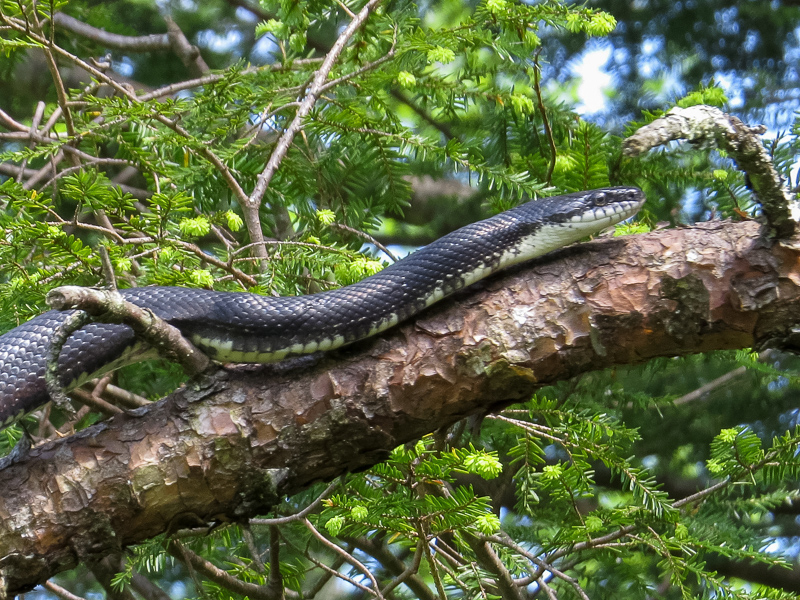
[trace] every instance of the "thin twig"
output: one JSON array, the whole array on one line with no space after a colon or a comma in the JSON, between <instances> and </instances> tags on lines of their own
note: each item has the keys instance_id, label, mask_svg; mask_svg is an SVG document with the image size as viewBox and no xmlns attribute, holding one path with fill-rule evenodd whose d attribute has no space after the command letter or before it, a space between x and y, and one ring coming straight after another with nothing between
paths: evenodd
<instances>
[{"instance_id":1,"label":"thin twig","mask_svg":"<svg viewBox=\"0 0 800 600\"><path fill-rule=\"evenodd\" d=\"M71 391L71 395L77 400L94 410L110 417L125 412L125 411L114 405L102 399L79 388Z\"/></svg>"},{"instance_id":2,"label":"thin twig","mask_svg":"<svg viewBox=\"0 0 800 600\"><path fill-rule=\"evenodd\" d=\"M252 531L248 523L242 524L242 536L248 548L257 572L262 573L266 573L266 568L262 560Z\"/></svg>"},{"instance_id":3,"label":"thin twig","mask_svg":"<svg viewBox=\"0 0 800 600\"><path fill-rule=\"evenodd\" d=\"M280 517L267 519L250 519L250 525L269 526L282 525L290 523L294 521L303 520L310 514L317 509L324 499L341 483L338 480L333 482L311 503L305 508L295 514L284 517Z\"/></svg>"},{"instance_id":4,"label":"thin twig","mask_svg":"<svg viewBox=\"0 0 800 600\"><path fill-rule=\"evenodd\" d=\"M152 402L143 397L109 383L106 386L104 392L119 403L124 405L128 408L134 409L152 404Z\"/></svg>"},{"instance_id":5,"label":"thin twig","mask_svg":"<svg viewBox=\"0 0 800 600\"><path fill-rule=\"evenodd\" d=\"M57 12L53 16L54 24L88 39L98 42L105 47L140 52L147 52L155 50L167 50L170 45L168 34L154 34L142 36L130 36L115 34L89 25L61 12Z\"/></svg>"},{"instance_id":6,"label":"thin twig","mask_svg":"<svg viewBox=\"0 0 800 600\"><path fill-rule=\"evenodd\" d=\"M439 594L440 600L446 600L447 597L436 562L433 557L430 549L426 533L421 524L417 521L416 526L418 538L418 542L423 548L425 555L425 557L428 562L437 592Z\"/></svg>"},{"instance_id":7,"label":"thin twig","mask_svg":"<svg viewBox=\"0 0 800 600\"><path fill-rule=\"evenodd\" d=\"M145 102L166 96L171 96L179 92L184 90L207 85L218 82L226 77L227 73L220 74L211 74L162 87L137 97L141 102ZM240 73L245 76L257 74L266 71L272 71L289 70L288 66L282 63L276 63L270 65L258 67L249 67ZM291 62L291 68L300 67L321 63L323 59L321 58L297 59Z\"/></svg>"},{"instance_id":8,"label":"thin twig","mask_svg":"<svg viewBox=\"0 0 800 600\"><path fill-rule=\"evenodd\" d=\"M76 311L71 314L60 324L52 335L46 363L45 376L46 386L51 399L55 404L71 413L68 399L59 378L59 356L64 345L71 334L79 329L90 321L89 315L83 311Z\"/></svg>"},{"instance_id":9,"label":"thin twig","mask_svg":"<svg viewBox=\"0 0 800 600\"><path fill-rule=\"evenodd\" d=\"M382 57L363 66L352 72L330 81L320 87L320 93L324 93L328 90L356 77L364 73L375 69L382 64L390 60L394 57L396 52L397 32L397 28L395 28L392 43L389 51Z\"/></svg>"},{"instance_id":10,"label":"thin twig","mask_svg":"<svg viewBox=\"0 0 800 600\"><path fill-rule=\"evenodd\" d=\"M54 33L54 28L50 27L50 36L47 40L47 44L43 45L42 49L55 86L58 103L62 110L67 134L71 137L75 135L74 123L70 109L67 105L68 95L59 71L53 52L55 46L53 37ZM37 10L31 12L37 27L38 32L41 33L41 27L38 21Z\"/></svg>"},{"instance_id":11,"label":"thin twig","mask_svg":"<svg viewBox=\"0 0 800 600\"><path fill-rule=\"evenodd\" d=\"M551 154L548 169L545 180L548 187L551 183L552 177L556 163L557 151L552 129L548 120L540 86L540 74L541 69L539 63L541 48L536 51L534 59L534 88L537 98L538 106L542 119Z\"/></svg>"},{"instance_id":12,"label":"thin twig","mask_svg":"<svg viewBox=\"0 0 800 600\"><path fill-rule=\"evenodd\" d=\"M23 124L15 120L9 115L4 111L0 108L0 124L8 129L15 130L19 132L30 132L30 128Z\"/></svg>"},{"instance_id":13,"label":"thin twig","mask_svg":"<svg viewBox=\"0 0 800 600\"><path fill-rule=\"evenodd\" d=\"M283 579L281 571L280 550L280 532L278 526L273 525L269 527L270 537L270 551L269 555L270 561L270 568L268 582L268 587L277 594L280 594L284 588Z\"/></svg>"},{"instance_id":14,"label":"thin twig","mask_svg":"<svg viewBox=\"0 0 800 600\"><path fill-rule=\"evenodd\" d=\"M188 549L178 541L173 539L167 543L166 548L171 555L183 561L212 581L225 588L238 594L259 600L279 600L280 596L275 595L267 586L244 582L225 571L217 567L212 563Z\"/></svg>"},{"instance_id":15,"label":"thin twig","mask_svg":"<svg viewBox=\"0 0 800 600\"><path fill-rule=\"evenodd\" d=\"M263 198L278 167L287 153L295 136L301 129L304 121L313 108L326 83L332 69L346 45L359 28L363 25L373 9L379 4L380 0L370 0L351 21L336 41L320 67L317 71L313 80L292 121L280 138L265 167L259 175L255 186L246 203L246 212L251 242L257 243L263 241L263 234L257 217ZM260 252L264 252L263 246L257 246ZM265 252L261 258L266 258Z\"/></svg>"},{"instance_id":16,"label":"thin twig","mask_svg":"<svg viewBox=\"0 0 800 600\"><path fill-rule=\"evenodd\" d=\"M57 596L63 600L85 600L85 598L76 595L55 583L51 581L46 581L43 585L43 587Z\"/></svg>"},{"instance_id":17,"label":"thin twig","mask_svg":"<svg viewBox=\"0 0 800 600\"><path fill-rule=\"evenodd\" d=\"M347 560L349 553L336 546L341 552L337 553L333 563L335 568L330 567L314 557L311 553L300 548L289 539L284 538L287 544L303 555L316 566L322 569L331 576L336 577L359 589L368 594L374 594L373 590L354 579L340 572L339 569Z\"/></svg>"},{"instance_id":18,"label":"thin twig","mask_svg":"<svg viewBox=\"0 0 800 600\"><path fill-rule=\"evenodd\" d=\"M410 577L418 572L424 551L423 547L423 543L418 543L412 561L406 569L401 574L396 577L388 584L384 587L381 593L385 596L389 594L393 589L406 581Z\"/></svg>"},{"instance_id":19,"label":"thin twig","mask_svg":"<svg viewBox=\"0 0 800 600\"><path fill-rule=\"evenodd\" d=\"M103 275L107 286L111 289L117 290L117 284L113 266L106 246L99 244L98 247L98 251L100 255Z\"/></svg>"},{"instance_id":20,"label":"thin twig","mask_svg":"<svg viewBox=\"0 0 800 600\"><path fill-rule=\"evenodd\" d=\"M378 598L384 599L377 582L369 569L362 563L352 555L343 550L342 548L325 538L311 523L307 518L303 518L303 523L315 538L328 549L341 556L350 564L359 570L370 580L373 588L364 588Z\"/></svg>"},{"instance_id":21,"label":"thin twig","mask_svg":"<svg viewBox=\"0 0 800 600\"><path fill-rule=\"evenodd\" d=\"M348 251L326 245L307 242L302 242L278 240L262 240L261 242L248 244L240 247L230 255L234 256L251 247L259 244L265 246L290 246L310 248L317 250L324 250L335 253L345 255L349 254Z\"/></svg>"},{"instance_id":22,"label":"thin twig","mask_svg":"<svg viewBox=\"0 0 800 600\"><path fill-rule=\"evenodd\" d=\"M513 539L504 532L498 536L483 536L486 540L508 547L526 558L532 563L539 567L541 574L537 573L538 577L535 577L540 584L547 581L539 581L547 572L575 587L577 593L581 598L588 599L576 579L566 574L552 565L552 562L547 562L543 559L529 552L513 541Z\"/></svg>"},{"instance_id":23,"label":"thin twig","mask_svg":"<svg viewBox=\"0 0 800 600\"><path fill-rule=\"evenodd\" d=\"M168 14L164 14L163 18L167 25L170 46L173 51L179 58L185 67L195 72L194 75L204 75L209 71L209 67L204 61L198 48L190 43L181 29Z\"/></svg>"},{"instance_id":24,"label":"thin twig","mask_svg":"<svg viewBox=\"0 0 800 600\"><path fill-rule=\"evenodd\" d=\"M367 233L340 223L332 223L331 225L339 229L356 235L366 240L375 246L389 257L392 262L398 262L396 256L385 246L376 239Z\"/></svg>"}]
</instances>

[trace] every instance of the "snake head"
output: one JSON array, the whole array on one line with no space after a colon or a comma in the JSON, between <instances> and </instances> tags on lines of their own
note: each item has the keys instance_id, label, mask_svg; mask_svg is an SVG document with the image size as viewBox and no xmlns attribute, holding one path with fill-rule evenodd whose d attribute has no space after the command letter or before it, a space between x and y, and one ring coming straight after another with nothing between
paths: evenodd
<instances>
[{"instance_id":1,"label":"snake head","mask_svg":"<svg viewBox=\"0 0 800 600\"><path fill-rule=\"evenodd\" d=\"M520 216L530 223L536 223L542 226L553 226L574 229L579 238L594 233L624 220L634 215L645 202L644 192L634 187L609 187L540 199L519 207Z\"/></svg>"}]
</instances>

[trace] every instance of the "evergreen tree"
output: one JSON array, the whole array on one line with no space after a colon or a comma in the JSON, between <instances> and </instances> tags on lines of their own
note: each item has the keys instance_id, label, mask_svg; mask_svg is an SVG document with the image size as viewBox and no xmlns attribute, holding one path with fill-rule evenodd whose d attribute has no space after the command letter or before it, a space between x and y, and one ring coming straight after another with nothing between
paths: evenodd
<instances>
[{"instance_id":1,"label":"evergreen tree","mask_svg":"<svg viewBox=\"0 0 800 600\"><path fill-rule=\"evenodd\" d=\"M601 8L546 2L307 2L106 3L5 1L0 6L0 196L5 240L0 246L0 327L5 331L43 311L46 292L61 285L178 286L279 295L307 294L352 283L383 268L393 257L386 244L422 244L458 226L537 197L613 185L639 185L649 198L636 223L619 226L616 235L636 234L720 218L748 222L760 212L746 176L724 152L687 147L630 158L623 156L623 138L675 106L714 105L732 111L725 91L710 78L726 68L737 78L759 74L759 93L746 94L748 114L781 117L765 109L773 97L792 93L784 45L795 6L729 6L709 1L633 15L618 2ZM681 344L660 349L648 363L632 353L603 371L573 364L553 376L536 374L522 403L502 384L475 391L475 405L493 409L482 422L438 415L429 422L425 402L445 404L444 394L420 400L419 435L385 453L379 428L371 441L347 428L346 411L322 388L330 412L319 446L281 437L287 465L330 445L331 468L317 483L287 467L284 473L254 471L239 513L139 521L138 508L108 497L117 521L96 517L69 553L41 566L39 598L104 591L111 597L309 598L313 597L520 598L793 598L800 587L796 560L798 362L786 353L746 349L747 335L715 338L692 320L697 279L675 278L670 321ZM2 431L2 450L9 453L27 430L37 445L88 428L105 419L96 398L128 408L148 405L186 380L178 366L162 361L135 365L72 392L81 409L55 404ZM163 475L154 458L185 450L175 415L165 410L164 432L151 431L154 480L129 482L140 502L158 506L170 494L223 500L236 468L252 466L221 433L239 414L202 423L220 437L186 465L215 464L209 472ZM566 64L592 40L606 39L638 66L626 72L603 120L589 121L570 109ZM494 382L527 375L488 359L442 374L444 359L426 374L436 392L492 377ZM638 65L647 33L664 35L663 55L684 60L679 94L668 95L663 71L651 77ZM798 155L796 124L770 139L771 160L787 180ZM126 549L113 542L123 519L140 526L143 543ZM269 383L303 377L303 369L245 379L242 395ZM54 515L81 509L58 504L73 481L63 477L63 488L50 490ZM284 498L265 484L294 478L302 492ZM728 15L717 36L689 26L684 17L707 23ZM7 585L17 554L0 555L0 593ZM220 382L212 377L186 389L201 396ZM363 456L343 456L348 436ZM332 361L356 360L359 348L334 356ZM316 414L296 414L298 424L315 423ZM777 316L794 327L791 306ZM95 476L87 465L80 484Z\"/></svg>"}]
</instances>

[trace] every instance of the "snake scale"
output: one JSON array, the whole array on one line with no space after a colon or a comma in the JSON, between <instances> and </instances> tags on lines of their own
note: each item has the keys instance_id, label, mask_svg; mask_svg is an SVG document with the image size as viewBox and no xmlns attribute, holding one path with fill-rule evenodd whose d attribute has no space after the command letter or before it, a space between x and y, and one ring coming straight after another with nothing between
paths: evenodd
<instances>
[{"instance_id":1,"label":"snake scale","mask_svg":"<svg viewBox=\"0 0 800 600\"><path fill-rule=\"evenodd\" d=\"M450 233L366 279L343 288L305 296L275 298L251 294L172 287L146 287L121 290L124 299L148 309L177 328L210 357L221 362L256 363L273 362L291 356L333 349L377 334L409 318L443 298L503 268L542 255L635 215L644 202L644 194L635 187L614 187L535 200ZM10 423L49 401L44 375L50 338L69 312L49 311L0 336L0 427ZM128 326L91 323L70 335L59 357L59 379L64 388L73 388L101 372L148 357Z\"/></svg>"}]
</instances>

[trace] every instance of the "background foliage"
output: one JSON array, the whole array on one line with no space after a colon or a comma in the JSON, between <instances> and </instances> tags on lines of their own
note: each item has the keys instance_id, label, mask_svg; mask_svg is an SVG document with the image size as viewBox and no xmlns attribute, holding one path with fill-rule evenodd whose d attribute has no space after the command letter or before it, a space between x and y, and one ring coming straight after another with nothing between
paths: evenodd
<instances>
[{"instance_id":1,"label":"background foliage","mask_svg":"<svg viewBox=\"0 0 800 600\"><path fill-rule=\"evenodd\" d=\"M0 244L0 325L5 331L42 310L45 291L61 284L180 285L284 295L311 293L352 282L381 268L390 257L375 250L383 243L414 247L475 219L541 195L619 184L642 186L649 198L638 225L622 232L717 218L747 218L756 212L742 176L725 157L685 147L631 161L621 159L621 137L674 105L715 104L771 126L769 141L776 165L791 182L798 152L795 121L798 8L792 2L618 2L610 0L577 7L552 0L529 4L506 0L379 3L336 59L326 84L282 158L277 152L324 57L365 2L152 2L148 0L41 2L3 0L0 10L0 197L5 238ZM797 361L790 356L742 351L659 361L585 376L539 392L530 402L403 447L376 468L286 500L269 518L312 507L298 519L182 532L178 542L160 538L132 550L108 594L121 597L132 589L144 596L237 598L252 594L254 582L265 595L285 586L286 597L386 597L793 598L799 589L797 498ZM175 370L164 364L129 367L115 382L151 400L180 383ZM55 410L27 417L28 429L42 438L90 424L100 416L83 410L77 422ZM609 78L597 111L589 113L581 85L598 55ZM85 596L101 589L84 569L59 576L44 598L60 585ZM59 12L123 37L110 41L53 18ZM278 164L262 194L255 192L273 157ZM21 433L7 428L0 443L8 451ZM144 45L141 36L166 32L170 22L173 33ZM201 58L181 50L181 41L199 48ZM151 587L136 581L135 573L146 573ZM254 228L263 233L264 242L254 247ZM113 269L102 269L103 248Z\"/></svg>"}]
</instances>

